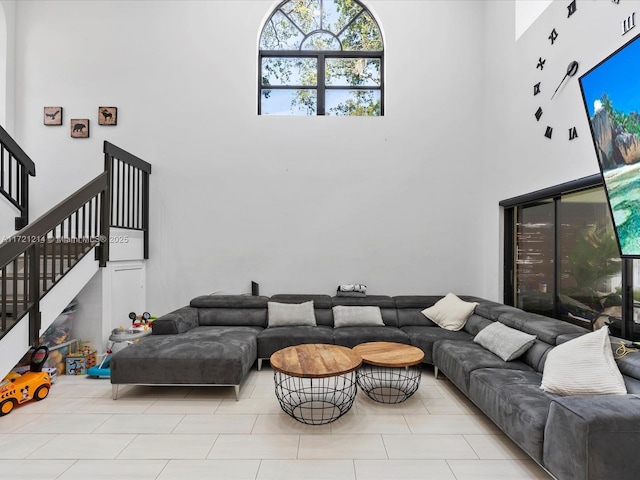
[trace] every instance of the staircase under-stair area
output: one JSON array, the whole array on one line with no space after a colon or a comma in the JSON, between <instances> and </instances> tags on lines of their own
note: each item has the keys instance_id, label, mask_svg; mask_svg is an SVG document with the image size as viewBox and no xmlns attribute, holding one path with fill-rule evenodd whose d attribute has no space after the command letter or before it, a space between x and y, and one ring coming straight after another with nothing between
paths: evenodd
<instances>
[{"instance_id":1,"label":"staircase under-stair area","mask_svg":"<svg viewBox=\"0 0 640 480\"><path fill-rule=\"evenodd\" d=\"M148 258L149 177L152 165L108 142L104 142L105 170L101 174L0 245L0 352L6 352L5 343L10 341L18 358L0 358L0 367L17 362L30 346L37 344L43 325L41 319L43 306L48 300L47 293L63 284L67 275L85 275L84 283L89 281L97 266L104 267L109 259L109 240L111 228L142 231L144 241L144 259ZM59 300L50 308L58 308L55 315L61 311L67 303L58 304ZM6 141L2 147L3 151L14 146ZM64 302L72 300L61 295ZM17 158L11 151L8 157ZM7 373L0 370L0 377ZM62 291L69 287L58 287Z\"/></svg>"}]
</instances>

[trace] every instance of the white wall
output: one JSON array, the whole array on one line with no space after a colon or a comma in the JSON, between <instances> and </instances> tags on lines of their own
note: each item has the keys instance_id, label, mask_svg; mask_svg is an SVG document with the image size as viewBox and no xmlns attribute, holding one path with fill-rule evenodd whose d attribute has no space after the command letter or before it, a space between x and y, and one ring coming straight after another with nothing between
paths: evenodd
<instances>
[{"instance_id":1,"label":"white wall","mask_svg":"<svg viewBox=\"0 0 640 480\"><path fill-rule=\"evenodd\" d=\"M386 115L382 118L273 118L256 116L257 41L262 22L276 1L119 2L31 1L17 4L16 130L18 139L37 164L38 175L32 185L34 218L102 170L101 143L105 138L152 163L151 258L148 264L147 310L157 314L186 303L192 296L214 292L246 293L252 280L259 282L264 295L286 292L333 293L338 283L365 282L371 294L445 293L449 291L485 295L483 249L478 247L478 234L488 222L476 207L483 200L483 123L484 6L482 1L366 1L381 23L386 38ZM69 118L91 118L91 139L81 140L69 138ZM97 127L97 106L116 105L120 113L117 127ZM43 127L42 108L47 105L64 106L64 127Z\"/></svg>"},{"instance_id":2,"label":"white wall","mask_svg":"<svg viewBox=\"0 0 640 480\"><path fill-rule=\"evenodd\" d=\"M9 134L13 134L14 104L15 97L14 90L15 56L15 0L0 0L0 124ZM6 200L0 198L0 240L15 233L14 224L14 219L17 215L17 210Z\"/></svg>"},{"instance_id":3,"label":"white wall","mask_svg":"<svg viewBox=\"0 0 640 480\"><path fill-rule=\"evenodd\" d=\"M554 0L515 0L515 39L517 40L526 30Z\"/></svg>"},{"instance_id":4,"label":"white wall","mask_svg":"<svg viewBox=\"0 0 640 480\"><path fill-rule=\"evenodd\" d=\"M0 0L0 125L11 134L12 134L14 114L14 88L15 84L14 80L15 64L15 18L16 4L15 0Z\"/></svg>"}]
</instances>

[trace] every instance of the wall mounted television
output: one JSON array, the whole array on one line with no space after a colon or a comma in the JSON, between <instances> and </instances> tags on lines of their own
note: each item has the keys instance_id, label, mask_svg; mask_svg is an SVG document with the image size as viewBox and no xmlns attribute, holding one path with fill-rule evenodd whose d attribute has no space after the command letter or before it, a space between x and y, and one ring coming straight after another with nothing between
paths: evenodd
<instances>
[{"instance_id":1,"label":"wall mounted television","mask_svg":"<svg viewBox=\"0 0 640 480\"><path fill-rule=\"evenodd\" d=\"M588 116L593 143L595 148L621 256L625 258L640 258L640 34L625 44L578 79L586 111Z\"/></svg>"}]
</instances>

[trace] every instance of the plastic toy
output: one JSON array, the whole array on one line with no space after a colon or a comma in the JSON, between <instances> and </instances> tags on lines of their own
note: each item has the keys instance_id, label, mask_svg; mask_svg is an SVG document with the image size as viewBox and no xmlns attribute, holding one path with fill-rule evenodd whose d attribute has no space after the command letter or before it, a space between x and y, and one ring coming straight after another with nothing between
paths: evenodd
<instances>
[{"instance_id":1,"label":"plastic toy","mask_svg":"<svg viewBox=\"0 0 640 480\"><path fill-rule=\"evenodd\" d=\"M30 370L22 374L12 372L7 375L0 384L0 416L7 415L18 405L34 399L38 401L42 400L47 397L51 386L51 379L48 373L42 371L44 364L48 357L49 351L46 346L40 346L34 350L31 357L30 364Z\"/></svg>"},{"instance_id":2,"label":"plastic toy","mask_svg":"<svg viewBox=\"0 0 640 480\"><path fill-rule=\"evenodd\" d=\"M132 321L132 327L127 329L122 326L112 330L106 349L106 352L100 364L87 369L87 375L94 378L110 378L110 361L113 350L114 344L119 343L131 344L137 341L144 336L151 334L151 323L154 318L147 312L140 316L136 315L135 312L130 312L129 317Z\"/></svg>"},{"instance_id":3,"label":"plastic toy","mask_svg":"<svg viewBox=\"0 0 640 480\"><path fill-rule=\"evenodd\" d=\"M129 317L132 321L132 327L139 327L145 325L151 326L153 321L158 317L150 316L149 312L145 312L141 315L137 315L134 311L129 314Z\"/></svg>"}]
</instances>

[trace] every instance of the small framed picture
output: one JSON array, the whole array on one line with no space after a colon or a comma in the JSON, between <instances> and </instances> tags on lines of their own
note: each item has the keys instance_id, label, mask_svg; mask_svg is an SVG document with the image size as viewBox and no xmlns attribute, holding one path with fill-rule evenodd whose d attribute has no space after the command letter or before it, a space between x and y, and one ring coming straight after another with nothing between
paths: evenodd
<instances>
[{"instance_id":1,"label":"small framed picture","mask_svg":"<svg viewBox=\"0 0 640 480\"><path fill-rule=\"evenodd\" d=\"M62 125L62 107L58 106L50 106L48 107L44 107L44 124L49 126L54 125L58 126Z\"/></svg>"},{"instance_id":2,"label":"small framed picture","mask_svg":"<svg viewBox=\"0 0 640 480\"><path fill-rule=\"evenodd\" d=\"M89 138L89 119L71 119L70 123L71 131L71 138Z\"/></svg>"},{"instance_id":3,"label":"small framed picture","mask_svg":"<svg viewBox=\"0 0 640 480\"><path fill-rule=\"evenodd\" d=\"M100 106L98 109L99 110L98 115L98 125L106 125L108 126L113 125L117 125L117 107Z\"/></svg>"}]
</instances>

